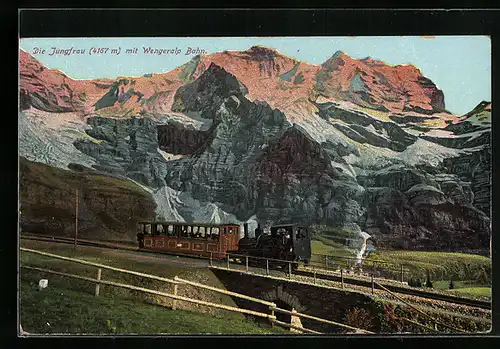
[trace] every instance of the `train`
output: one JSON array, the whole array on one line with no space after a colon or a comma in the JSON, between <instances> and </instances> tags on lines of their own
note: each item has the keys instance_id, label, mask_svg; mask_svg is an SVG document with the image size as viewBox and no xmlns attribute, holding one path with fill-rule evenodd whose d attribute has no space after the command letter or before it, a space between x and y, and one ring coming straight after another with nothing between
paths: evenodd
<instances>
[{"instance_id":1,"label":"train","mask_svg":"<svg viewBox=\"0 0 500 349\"><path fill-rule=\"evenodd\" d=\"M300 261L307 265L311 258L311 239L308 227L295 224L272 225L267 232L258 225L255 231L254 237L250 237L247 222L243 226L243 231L240 225L231 223L227 224L192 223L160 221L139 221L138 226L139 231L137 237L140 250L183 255L190 255L218 259L226 258L228 254L252 257L253 261L271 260L293 262L295 269Z\"/></svg>"}]
</instances>

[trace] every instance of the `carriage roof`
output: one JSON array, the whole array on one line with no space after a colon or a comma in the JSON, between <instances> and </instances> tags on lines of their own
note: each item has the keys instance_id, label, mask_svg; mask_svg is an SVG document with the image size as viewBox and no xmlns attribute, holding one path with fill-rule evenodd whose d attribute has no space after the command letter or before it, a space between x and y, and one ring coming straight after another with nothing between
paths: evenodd
<instances>
[{"instance_id":1,"label":"carriage roof","mask_svg":"<svg viewBox=\"0 0 500 349\"><path fill-rule=\"evenodd\" d=\"M170 225L191 226L215 227L226 226L238 226L239 228L239 225L234 223L218 224L214 223L207 223L191 222L193 223L186 222L182 222L162 221L139 221L138 224L155 224Z\"/></svg>"},{"instance_id":2,"label":"carriage roof","mask_svg":"<svg viewBox=\"0 0 500 349\"><path fill-rule=\"evenodd\" d=\"M278 225L273 225L270 227L271 229L278 228L286 228L290 227L297 228L305 228L306 226L299 224L280 224Z\"/></svg>"}]
</instances>

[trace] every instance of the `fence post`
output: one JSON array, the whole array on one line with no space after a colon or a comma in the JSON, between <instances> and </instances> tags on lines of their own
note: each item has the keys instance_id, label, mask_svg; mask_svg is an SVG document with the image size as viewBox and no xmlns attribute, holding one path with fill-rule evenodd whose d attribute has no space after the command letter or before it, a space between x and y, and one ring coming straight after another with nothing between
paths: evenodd
<instances>
[{"instance_id":1,"label":"fence post","mask_svg":"<svg viewBox=\"0 0 500 349\"><path fill-rule=\"evenodd\" d=\"M329 256L325 255L325 267L329 268L328 267L328 257Z\"/></svg>"},{"instance_id":2,"label":"fence post","mask_svg":"<svg viewBox=\"0 0 500 349\"><path fill-rule=\"evenodd\" d=\"M270 260L266 259L266 275L269 275L269 261Z\"/></svg>"},{"instance_id":3,"label":"fence post","mask_svg":"<svg viewBox=\"0 0 500 349\"><path fill-rule=\"evenodd\" d=\"M343 269L341 269L341 287L343 290L344 286L344 282Z\"/></svg>"},{"instance_id":4,"label":"fence post","mask_svg":"<svg viewBox=\"0 0 500 349\"><path fill-rule=\"evenodd\" d=\"M229 271L230 267L229 254L227 254L227 268Z\"/></svg>"},{"instance_id":5,"label":"fence post","mask_svg":"<svg viewBox=\"0 0 500 349\"><path fill-rule=\"evenodd\" d=\"M372 272L371 277L371 282L372 294L374 294L374 277Z\"/></svg>"},{"instance_id":6,"label":"fence post","mask_svg":"<svg viewBox=\"0 0 500 349\"><path fill-rule=\"evenodd\" d=\"M178 284L176 284L178 283L174 284L174 287L173 294L176 296L178 292ZM177 301L174 297L172 305L172 310L176 310Z\"/></svg>"},{"instance_id":7,"label":"fence post","mask_svg":"<svg viewBox=\"0 0 500 349\"><path fill-rule=\"evenodd\" d=\"M276 305L273 305L269 306L269 308L271 313L271 317L275 317L275 310L274 312L273 306L277 306ZM273 323L272 318L270 318L271 326L273 327L274 325L274 321Z\"/></svg>"},{"instance_id":8,"label":"fence post","mask_svg":"<svg viewBox=\"0 0 500 349\"><path fill-rule=\"evenodd\" d=\"M314 265L313 267L314 280L314 284L316 284L316 271Z\"/></svg>"},{"instance_id":9,"label":"fence post","mask_svg":"<svg viewBox=\"0 0 500 349\"><path fill-rule=\"evenodd\" d=\"M246 261L246 272L250 271L249 270L248 257L249 256L245 256L246 258L245 257Z\"/></svg>"},{"instance_id":10,"label":"fence post","mask_svg":"<svg viewBox=\"0 0 500 349\"><path fill-rule=\"evenodd\" d=\"M210 265L212 268L213 265L212 252L210 252Z\"/></svg>"},{"instance_id":11,"label":"fence post","mask_svg":"<svg viewBox=\"0 0 500 349\"><path fill-rule=\"evenodd\" d=\"M95 291L95 296L99 296L100 288L100 283L98 282L96 282ZM101 268L98 268L97 273L97 280L101 280L101 275L102 271Z\"/></svg>"},{"instance_id":12,"label":"fence post","mask_svg":"<svg viewBox=\"0 0 500 349\"><path fill-rule=\"evenodd\" d=\"M403 264L401 264L401 283L403 283L404 279L404 275Z\"/></svg>"},{"instance_id":13,"label":"fence post","mask_svg":"<svg viewBox=\"0 0 500 349\"><path fill-rule=\"evenodd\" d=\"M288 265L289 273L289 278L293 277L292 276L292 272L291 263L290 261Z\"/></svg>"}]
</instances>

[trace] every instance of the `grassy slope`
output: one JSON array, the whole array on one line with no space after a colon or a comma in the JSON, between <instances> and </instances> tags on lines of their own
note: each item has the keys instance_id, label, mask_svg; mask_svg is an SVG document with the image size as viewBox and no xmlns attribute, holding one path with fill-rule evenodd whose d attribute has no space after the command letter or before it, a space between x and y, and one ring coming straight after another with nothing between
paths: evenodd
<instances>
[{"instance_id":1,"label":"grassy slope","mask_svg":"<svg viewBox=\"0 0 500 349\"><path fill-rule=\"evenodd\" d=\"M65 170L44 164L30 161L20 157L20 193L21 229L28 231L62 236L72 234L74 230L75 198L75 190L79 187L79 217L80 221L79 230L81 237L87 237L120 240L135 240L137 220L154 218L156 205L150 193L132 181L103 175L96 172L80 172Z\"/></svg>"},{"instance_id":2,"label":"grassy slope","mask_svg":"<svg viewBox=\"0 0 500 349\"><path fill-rule=\"evenodd\" d=\"M426 269L430 271L431 279L438 280L476 280L483 269L489 276L491 273L491 259L483 256L470 254L445 252L407 251L376 251L368 256L367 260L379 260L387 262L394 265L399 265L403 264L416 277L425 278Z\"/></svg>"},{"instance_id":3,"label":"grassy slope","mask_svg":"<svg viewBox=\"0 0 500 349\"><path fill-rule=\"evenodd\" d=\"M466 287L462 288L459 288L448 291L451 292L455 293L458 295L468 295L476 297L487 297L491 298L492 294L492 288L490 287Z\"/></svg>"},{"instance_id":4,"label":"grassy slope","mask_svg":"<svg viewBox=\"0 0 500 349\"><path fill-rule=\"evenodd\" d=\"M77 315L81 320L73 319L69 320L67 330L81 332L82 326L86 325L89 331L106 330L106 319L120 321L118 326L126 332L140 332L144 329L139 324L154 318L160 312L165 310L168 318L162 318L164 322L145 324L157 332L169 332L168 325L177 318L186 333L193 333L193 327L198 322L189 320L205 317L199 328L200 333L208 333L229 322L238 324L222 333L261 333L254 323L249 323L242 314L195 305L181 301L177 305L187 310L168 311L163 307L151 304L170 305L172 300L114 287L101 285L101 297L93 297L95 286L85 281L75 280L21 268L21 289L24 299L21 306L22 324L26 331L46 331L44 319L53 311L52 319L63 326L64 322L59 320ZM177 275L182 278L199 282L220 288L225 288L210 270L169 263L165 263L162 259L145 254L125 255L111 250L79 246L73 252L73 246L47 243L38 241L22 240L21 246L60 255L67 256L112 266L171 278ZM95 278L97 268L54 259L25 252L21 252L22 265L33 266ZM169 293L173 291L173 286L162 282L126 274L102 270L102 279L136 285ZM236 306L231 297L211 291L197 289L187 286L179 286L179 295L231 306ZM48 278L49 288L46 297L38 296L33 289L41 278ZM129 319L128 312L135 312L139 312L134 319ZM200 314L189 310L198 310L205 314ZM57 331L67 331L58 326ZM94 303L100 306L94 307ZM63 295L72 296L67 298ZM141 319L143 313L145 318ZM264 329L269 332L273 330Z\"/></svg>"},{"instance_id":5,"label":"grassy slope","mask_svg":"<svg viewBox=\"0 0 500 349\"><path fill-rule=\"evenodd\" d=\"M483 280L478 280L479 275L483 272L487 275L491 275L491 259L483 256L470 254L443 252L409 251L396 251L380 250L370 254L365 261L365 265L370 265L374 261L383 261L378 264L381 268L394 269L394 277L399 278L398 270L403 263L405 270L409 270L409 274L406 274L406 278L413 277L425 280L427 270L429 270L434 289L448 290L450 280L454 279L455 289L449 292L463 293L465 295L491 297L491 286ZM330 255L340 257L354 257L354 253L343 244L333 240L332 236L343 238L349 237L349 231L338 231L333 228L329 228L313 235L312 254ZM346 260L340 258L334 261L336 265L348 267ZM312 262L325 263L321 256L313 256Z\"/></svg>"},{"instance_id":6,"label":"grassy slope","mask_svg":"<svg viewBox=\"0 0 500 349\"><path fill-rule=\"evenodd\" d=\"M99 297L60 287L51 286L39 292L36 285L26 281L22 281L20 296L21 301L20 312L21 323L26 332L41 334L46 333L101 334L105 333L122 334L155 334L162 333L185 334L207 333L246 334L287 333L279 328L263 327L249 320L239 319L232 319L229 323L227 318L209 316L184 310L173 310L128 299L106 296ZM108 321L115 329L115 333L108 328Z\"/></svg>"},{"instance_id":7,"label":"grassy slope","mask_svg":"<svg viewBox=\"0 0 500 349\"><path fill-rule=\"evenodd\" d=\"M337 256L354 257L353 251L347 248L345 244L341 243L346 240L345 239L353 237L353 233L351 231L345 230L339 228L327 227L322 227L315 230L312 236L312 254L328 254Z\"/></svg>"},{"instance_id":8,"label":"grassy slope","mask_svg":"<svg viewBox=\"0 0 500 349\"><path fill-rule=\"evenodd\" d=\"M138 185L131 181L95 173L82 173L64 170L44 164L30 161L20 156L20 166L21 178L28 173L33 174L32 179L45 186L71 190L73 193L77 183L82 183L91 188L97 188L100 190L115 191L119 192L125 190L137 195L143 196L149 198L150 194Z\"/></svg>"}]
</instances>

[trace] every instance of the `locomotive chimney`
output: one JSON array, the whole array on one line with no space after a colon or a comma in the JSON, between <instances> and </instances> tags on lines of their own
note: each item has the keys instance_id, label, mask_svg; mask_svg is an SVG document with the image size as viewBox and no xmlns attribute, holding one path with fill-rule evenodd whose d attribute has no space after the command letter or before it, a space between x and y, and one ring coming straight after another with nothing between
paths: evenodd
<instances>
[{"instance_id":1,"label":"locomotive chimney","mask_svg":"<svg viewBox=\"0 0 500 349\"><path fill-rule=\"evenodd\" d=\"M256 239L260 236L262 232L261 227L259 222L258 225L256 229L255 230L255 239Z\"/></svg>"},{"instance_id":2,"label":"locomotive chimney","mask_svg":"<svg viewBox=\"0 0 500 349\"><path fill-rule=\"evenodd\" d=\"M244 223L243 228L244 226L244 238L249 238L248 229L248 223Z\"/></svg>"}]
</instances>

